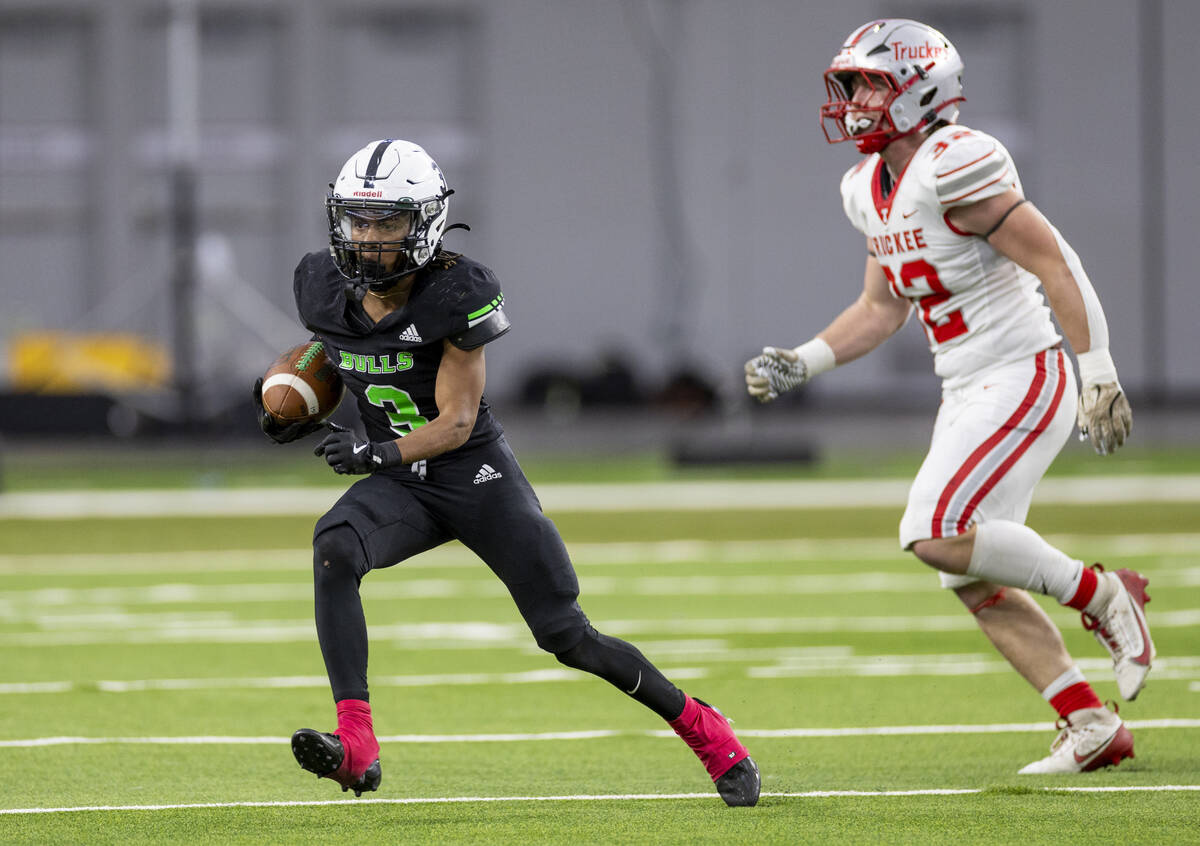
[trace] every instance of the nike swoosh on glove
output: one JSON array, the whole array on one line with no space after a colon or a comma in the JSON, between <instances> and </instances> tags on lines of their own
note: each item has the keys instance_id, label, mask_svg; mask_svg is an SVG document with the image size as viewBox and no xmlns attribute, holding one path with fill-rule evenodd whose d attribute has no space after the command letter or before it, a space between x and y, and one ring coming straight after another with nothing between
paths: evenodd
<instances>
[{"instance_id":1,"label":"nike swoosh on glove","mask_svg":"<svg viewBox=\"0 0 1200 846\"><path fill-rule=\"evenodd\" d=\"M760 402L769 402L775 399L782 393L795 389L808 381L808 366L794 349L765 347L762 354L746 362L744 368L748 393Z\"/></svg>"},{"instance_id":2,"label":"nike swoosh on glove","mask_svg":"<svg viewBox=\"0 0 1200 846\"><path fill-rule=\"evenodd\" d=\"M1118 382L1083 386L1078 404L1077 421L1082 436L1087 436L1098 455L1109 455L1124 443L1130 434L1132 426L1132 410Z\"/></svg>"},{"instance_id":3,"label":"nike swoosh on glove","mask_svg":"<svg viewBox=\"0 0 1200 846\"><path fill-rule=\"evenodd\" d=\"M403 463L398 445L395 441L373 442L358 439L354 433L339 426L335 428L331 426L332 430L314 450L314 455L323 456L329 465L339 474L367 474Z\"/></svg>"}]
</instances>

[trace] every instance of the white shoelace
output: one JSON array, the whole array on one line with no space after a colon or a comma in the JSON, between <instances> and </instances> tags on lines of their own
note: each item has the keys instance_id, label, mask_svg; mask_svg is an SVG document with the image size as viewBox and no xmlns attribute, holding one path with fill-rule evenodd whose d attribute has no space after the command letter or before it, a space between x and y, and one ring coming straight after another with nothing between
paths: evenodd
<instances>
[{"instance_id":1,"label":"white shoelace","mask_svg":"<svg viewBox=\"0 0 1200 846\"><path fill-rule=\"evenodd\" d=\"M1051 753L1057 753L1066 746L1073 749L1088 748L1089 753L1102 744L1105 737L1102 732L1110 728L1105 719L1101 718L1090 721L1079 726L1068 724L1060 733L1051 746ZM1073 738L1073 743L1067 746Z\"/></svg>"}]
</instances>

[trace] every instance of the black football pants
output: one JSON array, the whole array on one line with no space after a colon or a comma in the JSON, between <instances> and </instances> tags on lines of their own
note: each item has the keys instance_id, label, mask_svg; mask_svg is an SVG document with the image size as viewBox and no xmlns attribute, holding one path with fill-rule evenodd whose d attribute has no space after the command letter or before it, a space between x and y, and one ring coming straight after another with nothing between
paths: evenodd
<instances>
[{"instance_id":1,"label":"black football pants","mask_svg":"<svg viewBox=\"0 0 1200 846\"><path fill-rule=\"evenodd\" d=\"M314 587L317 632L335 699L367 699L367 631L359 594L360 581L370 571L391 566L455 538L481 558L504 583L540 648L555 654L561 663L600 676L665 718L672 719L682 711L685 696L632 645L594 631L578 603L579 584L562 539L552 521L545 514L504 438L489 443L457 450L429 462L425 479L406 471L389 471L364 477L353 485L317 523L314 533Z\"/></svg>"}]
</instances>

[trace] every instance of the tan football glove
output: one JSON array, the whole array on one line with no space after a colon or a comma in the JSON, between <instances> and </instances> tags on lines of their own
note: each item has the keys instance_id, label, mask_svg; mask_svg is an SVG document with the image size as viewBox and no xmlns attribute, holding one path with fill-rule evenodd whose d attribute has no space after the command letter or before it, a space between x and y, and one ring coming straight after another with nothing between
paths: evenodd
<instances>
[{"instance_id":1,"label":"tan football glove","mask_svg":"<svg viewBox=\"0 0 1200 846\"><path fill-rule=\"evenodd\" d=\"M806 382L809 377L808 367L794 349L765 347L762 354L747 361L744 368L748 393L760 402L765 403L776 399L780 394L798 387Z\"/></svg>"},{"instance_id":2,"label":"tan football glove","mask_svg":"<svg viewBox=\"0 0 1200 846\"><path fill-rule=\"evenodd\" d=\"M1132 414L1130 405L1119 384L1114 382L1085 385L1079 399L1077 417L1081 440L1085 438L1089 439L1096 452L1101 455L1109 455L1123 444L1130 434L1132 426Z\"/></svg>"}]
</instances>

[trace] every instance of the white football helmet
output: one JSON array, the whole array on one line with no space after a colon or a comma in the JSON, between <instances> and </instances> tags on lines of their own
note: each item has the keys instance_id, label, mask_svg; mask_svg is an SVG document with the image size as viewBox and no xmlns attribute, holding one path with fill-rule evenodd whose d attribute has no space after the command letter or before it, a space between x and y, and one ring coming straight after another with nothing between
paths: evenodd
<instances>
[{"instance_id":1,"label":"white football helmet","mask_svg":"<svg viewBox=\"0 0 1200 846\"><path fill-rule=\"evenodd\" d=\"M338 268L343 275L378 292L386 291L400 278L423 268L438 251L446 225L448 211L447 198L453 193L435 161L420 146L408 141L385 139L372 142L350 157L329 189L326 201L331 253ZM388 220L400 215L408 216L407 234L395 240L364 241L355 239L355 222ZM393 267L384 255L393 253L400 255ZM404 226L393 227L402 233Z\"/></svg>"},{"instance_id":2,"label":"white football helmet","mask_svg":"<svg viewBox=\"0 0 1200 846\"><path fill-rule=\"evenodd\" d=\"M822 128L830 144L853 139L861 153L879 152L894 140L943 120L953 123L958 117L958 103L963 101L962 80L963 64L956 49L940 32L922 23L905 19L880 19L858 28L849 36L824 75L828 99L821 109ZM852 102L856 83L864 83L890 92L881 106L865 108Z\"/></svg>"}]
</instances>

